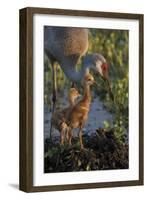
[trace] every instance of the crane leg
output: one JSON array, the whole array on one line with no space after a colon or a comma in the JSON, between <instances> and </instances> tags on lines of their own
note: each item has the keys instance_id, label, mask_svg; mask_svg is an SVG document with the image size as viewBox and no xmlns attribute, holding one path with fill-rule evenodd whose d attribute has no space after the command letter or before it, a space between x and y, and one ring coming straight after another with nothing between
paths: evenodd
<instances>
[{"instance_id":1,"label":"crane leg","mask_svg":"<svg viewBox=\"0 0 147 200\"><path fill-rule=\"evenodd\" d=\"M57 84L56 80L57 82L56 77L57 79L56 74L56 64L53 64L53 91L52 101L53 103L52 112L53 114L55 109L57 97Z\"/></svg>"},{"instance_id":2,"label":"crane leg","mask_svg":"<svg viewBox=\"0 0 147 200\"><path fill-rule=\"evenodd\" d=\"M52 111L51 118L55 110L57 96L56 93L57 93L57 89L56 76L56 65L54 62L52 65L52 76L53 80L52 78L53 82L53 91L52 96L53 94L52 99ZM51 121L50 130L50 138L52 141L52 123Z\"/></svg>"}]
</instances>

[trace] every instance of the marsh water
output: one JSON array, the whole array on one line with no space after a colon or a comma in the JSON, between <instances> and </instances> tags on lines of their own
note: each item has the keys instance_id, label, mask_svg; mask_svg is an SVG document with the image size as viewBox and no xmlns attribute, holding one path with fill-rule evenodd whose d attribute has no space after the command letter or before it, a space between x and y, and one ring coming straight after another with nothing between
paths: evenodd
<instances>
[{"instance_id":1,"label":"marsh water","mask_svg":"<svg viewBox=\"0 0 147 200\"><path fill-rule=\"evenodd\" d=\"M83 129L83 133L89 135L93 133L96 129L105 127L104 126L104 121L108 121L111 126L113 122L113 115L106 110L103 105L98 96L94 94L94 91L92 94L92 99L89 114L87 122L85 125L85 127ZM49 137L50 123L51 115L51 111L45 103L44 108L44 133L45 139ZM66 91L63 92L65 93L59 96L57 102L57 107L64 108L66 108L68 105L67 96ZM53 138L58 138L60 135L59 131L53 128L53 130L52 134ZM74 130L74 136L77 136L77 130ZM63 97L64 95L64 99Z\"/></svg>"}]
</instances>

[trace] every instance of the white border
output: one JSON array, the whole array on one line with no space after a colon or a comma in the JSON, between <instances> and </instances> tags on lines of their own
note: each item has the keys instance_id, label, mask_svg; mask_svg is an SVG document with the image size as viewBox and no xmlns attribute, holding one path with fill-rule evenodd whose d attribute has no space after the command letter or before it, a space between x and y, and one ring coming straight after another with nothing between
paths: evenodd
<instances>
[{"instance_id":1,"label":"white border","mask_svg":"<svg viewBox=\"0 0 147 200\"><path fill-rule=\"evenodd\" d=\"M139 25L138 20L109 19L107 18L94 18L90 17L60 16L35 14L33 18L33 37L34 41L33 50L33 60L34 78L33 111L34 120L33 125L33 185L36 186L54 185L65 184L91 183L96 182L106 182L118 181L139 180L139 112L138 114L139 108L139 84L139 29ZM44 143L43 124L43 117L44 113L43 108L43 68L44 70L43 62L43 25L54 26L63 26L84 27L95 28L118 29L122 29L129 30L129 129L131 130L129 133L129 169L123 170L94 171L88 172L78 172L54 173L43 174L44 169L43 164L44 154L43 147Z\"/></svg>"}]
</instances>

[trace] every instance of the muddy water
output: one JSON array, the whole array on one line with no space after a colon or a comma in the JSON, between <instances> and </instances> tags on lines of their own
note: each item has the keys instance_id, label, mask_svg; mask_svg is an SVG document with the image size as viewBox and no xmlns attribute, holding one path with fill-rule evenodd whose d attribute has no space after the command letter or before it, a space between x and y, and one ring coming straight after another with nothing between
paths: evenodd
<instances>
[{"instance_id":1,"label":"muddy water","mask_svg":"<svg viewBox=\"0 0 147 200\"><path fill-rule=\"evenodd\" d=\"M99 97L93 97L91 104L89 115L87 122L84 128L83 127L83 132L87 133L89 134L93 132L97 129L104 126L103 122L106 121L108 121L111 125L113 122L113 118L112 114L111 114L103 107L103 103L99 100ZM51 115L51 113L45 104L44 109L44 134L45 138L49 137L50 123ZM64 101L62 100L63 98L60 99L60 106L63 108L67 107L68 103L65 95ZM52 132L53 137L56 137L60 135L58 131L59 130L53 129L53 134ZM76 137L77 131L75 129L74 134Z\"/></svg>"}]
</instances>

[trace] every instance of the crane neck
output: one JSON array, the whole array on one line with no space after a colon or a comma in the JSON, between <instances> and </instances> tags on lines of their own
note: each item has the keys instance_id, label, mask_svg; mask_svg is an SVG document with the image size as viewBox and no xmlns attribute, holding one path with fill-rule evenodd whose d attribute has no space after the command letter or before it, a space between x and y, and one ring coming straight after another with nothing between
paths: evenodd
<instances>
[{"instance_id":1,"label":"crane neck","mask_svg":"<svg viewBox=\"0 0 147 200\"><path fill-rule=\"evenodd\" d=\"M89 73L90 66L88 65L83 65L79 71L76 70L76 68L68 66L69 67L63 66L62 67L62 68L65 74L71 81L76 82L80 82L86 73Z\"/></svg>"}]
</instances>

